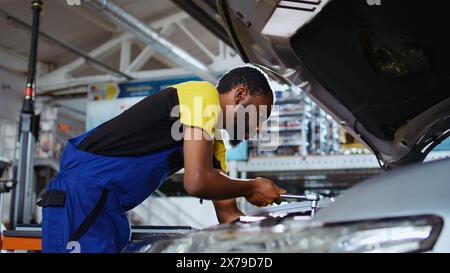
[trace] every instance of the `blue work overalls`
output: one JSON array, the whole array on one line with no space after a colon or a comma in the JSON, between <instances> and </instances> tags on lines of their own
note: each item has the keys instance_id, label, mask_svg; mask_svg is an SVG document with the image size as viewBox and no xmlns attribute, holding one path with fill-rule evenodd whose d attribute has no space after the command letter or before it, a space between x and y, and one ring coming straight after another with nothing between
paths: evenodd
<instances>
[{"instance_id":1,"label":"blue work overalls","mask_svg":"<svg viewBox=\"0 0 450 273\"><path fill-rule=\"evenodd\" d=\"M76 147L93 131L93 130L68 141L61 159L60 170L55 178L51 182L48 193L41 203L43 207L43 219L42 226L43 230L42 243L43 252L121 252L130 240L131 232L126 212L137 206L153 193L171 174L183 167L170 165L167 158L178 153L182 158L182 144L144 156L134 157L118 157L97 155L80 150Z\"/></svg>"}]
</instances>

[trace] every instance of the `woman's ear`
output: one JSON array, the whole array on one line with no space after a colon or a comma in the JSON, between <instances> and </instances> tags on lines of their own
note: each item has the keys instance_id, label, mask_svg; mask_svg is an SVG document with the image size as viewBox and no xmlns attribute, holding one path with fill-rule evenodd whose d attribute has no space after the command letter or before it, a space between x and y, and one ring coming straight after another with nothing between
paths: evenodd
<instances>
[{"instance_id":1,"label":"woman's ear","mask_svg":"<svg viewBox=\"0 0 450 273\"><path fill-rule=\"evenodd\" d=\"M241 85L239 86L238 86L233 90L234 92L234 103L235 105L240 104L243 100L244 102L245 98L249 95L249 90L243 86Z\"/></svg>"}]
</instances>

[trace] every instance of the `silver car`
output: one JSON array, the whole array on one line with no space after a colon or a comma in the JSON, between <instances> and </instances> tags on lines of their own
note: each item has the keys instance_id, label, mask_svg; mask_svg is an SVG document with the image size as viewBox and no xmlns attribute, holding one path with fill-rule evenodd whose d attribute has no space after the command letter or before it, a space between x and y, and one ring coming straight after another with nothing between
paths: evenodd
<instances>
[{"instance_id":1,"label":"silver car","mask_svg":"<svg viewBox=\"0 0 450 273\"><path fill-rule=\"evenodd\" d=\"M354 0L319 0L289 1L267 0L205 0L211 10L219 13L222 20L219 24L215 15L211 14L211 25L219 37L224 30L228 35L228 43L232 44L244 61L257 65L275 77L299 87L356 138L372 150L384 168L391 170L370 179L346 191L335 200L324 199L319 202L319 210L313 218L302 215L311 208L307 202L281 206L257 213L255 217L247 217L230 225L223 225L193 233L182 237L162 240L142 245L139 251L148 252L427 252L450 252L450 159L420 164L430 152L450 135L450 37L448 27L450 23L450 2L434 0L425 2L417 0L380 1Z\"/></svg>"},{"instance_id":2,"label":"silver car","mask_svg":"<svg viewBox=\"0 0 450 273\"><path fill-rule=\"evenodd\" d=\"M253 216L246 216L232 224L218 226L175 237L144 241L132 247L133 251L144 252L167 252L171 253L212 252L240 253L245 252L426 252L450 252L450 229L443 223L450 222L450 184L449 178L450 160L446 159L418 165L413 165L388 172L370 179L346 191L334 201L324 199L319 202L319 210L313 218L301 214L310 210L308 202L288 204L263 210Z\"/></svg>"},{"instance_id":3,"label":"silver car","mask_svg":"<svg viewBox=\"0 0 450 273\"><path fill-rule=\"evenodd\" d=\"M434 0L426 2L416 0L378 1L355 0L289 1L264 0L218 0L218 7L232 42L244 61L255 64L301 88L311 98L338 121L356 138L370 148L387 169L423 160L426 154L436 145L450 135L450 55L448 51L450 40L448 29L450 14L450 2Z\"/></svg>"}]
</instances>

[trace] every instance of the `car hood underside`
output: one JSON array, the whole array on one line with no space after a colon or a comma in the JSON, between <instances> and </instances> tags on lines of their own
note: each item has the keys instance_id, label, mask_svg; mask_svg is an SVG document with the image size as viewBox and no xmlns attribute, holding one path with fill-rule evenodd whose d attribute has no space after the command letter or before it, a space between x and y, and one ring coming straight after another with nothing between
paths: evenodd
<instances>
[{"instance_id":1,"label":"car hood underside","mask_svg":"<svg viewBox=\"0 0 450 273\"><path fill-rule=\"evenodd\" d=\"M331 1L316 18L302 28L291 40L292 47L309 71L325 89L353 114L357 121L366 129L368 134L382 142L412 148L417 142L409 143L409 140L420 140L416 137L409 139L396 139L402 128L411 125L417 133L421 132L421 127L427 127L448 117L450 90L450 33L448 29L450 22L450 2L430 1L425 4L420 1L385 1L378 7L373 7L358 1ZM432 117L422 121L430 124L422 124L414 118L428 111ZM440 112L448 112L438 118L433 111L434 106Z\"/></svg>"},{"instance_id":2,"label":"car hood underside","mask_svg":"<svg viewBox=\"0 0 450 273\"><path fill-rule=\"evenodd\" d=\"M422 160L423 148L446 137L450 126L450 33L448 29L450 22L450 2L435 0L425 1L413 0L381 1L381 5L369 5L367 1L359 0L287 1L256 1L218 0L218 5L227 31L236 49L244 60L265 68L299 86L316 102L343 125L347 130L373 150L378 157L391 167Z\"/></svg>"}]
</instances>

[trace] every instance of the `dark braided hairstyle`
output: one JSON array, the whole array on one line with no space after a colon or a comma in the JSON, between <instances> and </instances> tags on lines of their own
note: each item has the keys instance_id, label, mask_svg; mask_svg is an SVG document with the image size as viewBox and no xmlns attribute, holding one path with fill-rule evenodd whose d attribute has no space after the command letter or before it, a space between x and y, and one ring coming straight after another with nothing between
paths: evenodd
<instances>
[{"instance_id":1,"label":"dark braided hairstyle","mask_svg":"<svg viewBox=\"0 0 450 273\"><path fill-rule=\"evenodd\" d=\"M244 66L233 69L229 71L220 78L217 88L220 94L226 93L230 91L235 87L241 84L248 88L251 95L272 96L272 91L270 87L269 83L265 75L259 69L252 67Z\"/></svg>"}]
</instances>

